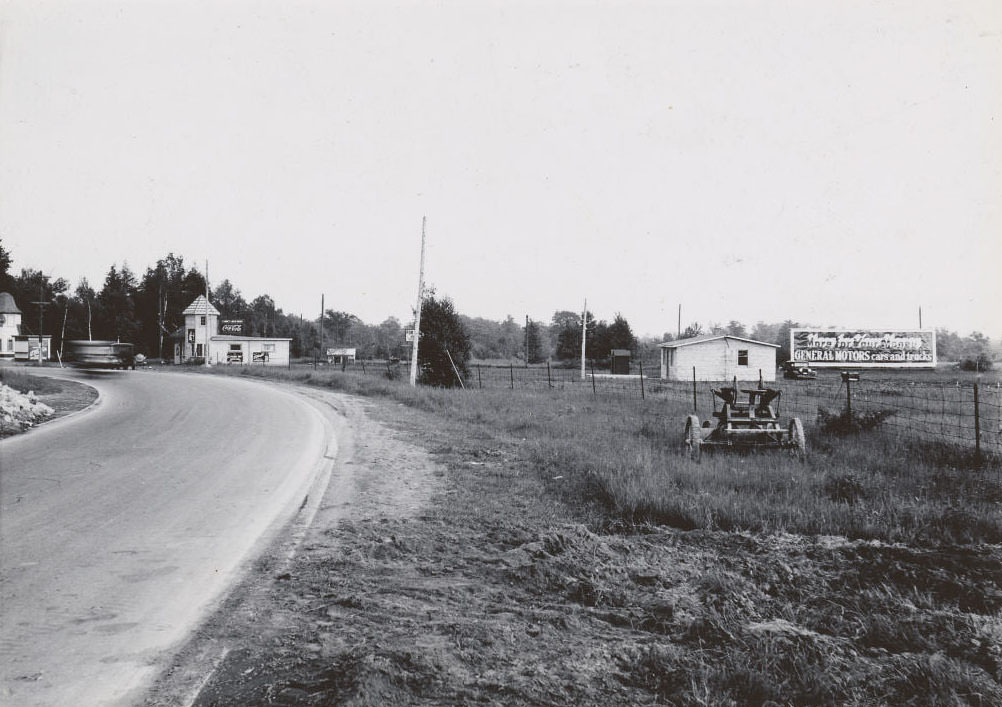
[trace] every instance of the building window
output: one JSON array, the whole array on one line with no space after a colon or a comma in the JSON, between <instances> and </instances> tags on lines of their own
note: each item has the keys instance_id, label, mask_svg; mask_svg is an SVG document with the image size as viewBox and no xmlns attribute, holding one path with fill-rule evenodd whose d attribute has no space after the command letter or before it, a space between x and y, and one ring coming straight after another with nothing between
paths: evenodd
<instances>
[{"instance_id":1,"label":"building window","mask_svg":"<svg viewBox=\"0 0 1002 707\"><path fill-rule=\"evenodd\" d=\"M203 315L201 316L200 317L200 325L205 326L206 324L206 317L207 316Z\"/></svg>"},{"instance_id":2,"label":"building window","mask_svg":"<svg viewBox=\"0 0 1002 707\"><path fill-rule=\"evenodd\" d=\"M196 356L198 357L202 357L203 355L203 344L200 343L196 345Z\"/></svg>"},{"instance_id":3,"label":"building window","mask_svg":"<svg viewBox=\"0 0 1002 707\"><path fill-rule=\"evenodd\" d=\"M231 352L232 351L241 351L242 349L242 345L238 343L236 344L230 344L229 348Z\"/></svg>"},{"instance_id":4,"label":"building window","mask_svg":"<svg viewBox=\"0 0 1002 707\"><path fill-rule=\"evenodd\" d=\"M749 365L749 361L748 350L738 350L738 366L745 366Z\"/></svg>"}]
</instances>

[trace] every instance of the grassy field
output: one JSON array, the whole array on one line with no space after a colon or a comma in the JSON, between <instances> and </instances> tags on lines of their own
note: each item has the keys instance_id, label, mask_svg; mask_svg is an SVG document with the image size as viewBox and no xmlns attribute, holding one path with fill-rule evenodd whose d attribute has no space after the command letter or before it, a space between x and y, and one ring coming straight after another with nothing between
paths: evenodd
<instances>
[{"instance_id":1,"label":"grassy field","mask_svg":"<svg viewBox=\"0 0 1002 707\"><path fill-rule=\"evenodd\" d=\"M358 394L388 397L418 409L459 420L519 440L525 460L559 498L591 508L608 526L655 524L687 529L782 532L913 543L969 542L1002 542L1000 465L993 461L975 468L970 451L944 444L926 443L881 429L847 436L824 430L805 419L810 453L805 463L781 451L745 453L717 452L695 464L680 451L681 429L690 405L681 401L659 400L621 405L617 397L523 390L449 391L410 387L376 377L346 376L333 371L216 368L216 372L292 380Z\"/></svg>"},{"instance_id":2,"label":"grassy field","mask_svg":"<svg viewBox=\"0 0 1002 707\"><path fill-rule=\"evenodd\" d=\"M680 421L688 406L664 401L623 406L613 397L533 391L415 390L388 380L327 372L217 369L217 373L274 377L367 396L378 401L370 413L423 446L447 469L445 492L417 518L396 521L379 514L330 529L330 548L309 548L274 585L270 605L243 611L256 637L199 704L245 704L269 700L313 704L676 704L681 705L790 704L1001 704L1002 698L1002 502L998 464L974 468L968 450L916 442L883 429L847 436L809 424L810 455L804 464L783 453L708 455L697 465L680 452Z\"/></svg>"}]
</instances>

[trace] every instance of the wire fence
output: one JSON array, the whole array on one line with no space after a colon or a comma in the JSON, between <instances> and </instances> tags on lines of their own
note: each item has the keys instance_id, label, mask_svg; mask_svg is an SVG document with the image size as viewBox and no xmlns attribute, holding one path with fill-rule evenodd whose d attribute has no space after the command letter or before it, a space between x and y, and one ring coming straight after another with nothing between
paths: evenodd
<instances>
[{"instance_id":1,"label":"wire fence","mask_svg":"<svg viewBox=\"0 0 1002 707\"><path fill-rule=\"evenodd\" d=\"M821 410L837 415L850 408L854 416L885 414L884 427L903 435L945 442L974 449L983 454L1002 457L1002 387L1000 383L948 382L930 380L908 381L897 375L894 379L868 379L865 374L857 381L844 382L840 377L826 376L810 380L776 380L763 383L782 392L774 408L783 418L800 417L805 425L815 424ZM711 390L732 384L719 382L664 380L656 362L634 362L628 374L614 375L588 362L583 375L580 367L570 368L549 365L469 365L464 384L468 390L532 390L572 396L590 396L604 404L613 418L618 407L642 405L653 417L670 412L663 403L669 403L673 414L682 409L694 411L702 420L720 407ZM407 383L407 365L369 361L336 368L347 374L386 376L388 371L396 370L395 379ZM758 387L755 381L737 381L738 390Z\"/></svg>"}]
</instances>

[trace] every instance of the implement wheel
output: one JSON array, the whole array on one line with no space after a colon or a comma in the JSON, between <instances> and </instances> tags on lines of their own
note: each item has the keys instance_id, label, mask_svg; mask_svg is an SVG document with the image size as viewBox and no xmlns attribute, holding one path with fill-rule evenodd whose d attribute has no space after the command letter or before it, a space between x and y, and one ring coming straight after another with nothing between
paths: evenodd
<instances>
[{"instance_id":1,"label":"implement wheel","mask_svg":"<svg viewBox=\"0 0 1002 707\"><path fill-rule=\"evenodd\" d=\"M702 432L697 415L689 415L686 420L684 436L684 441L687 452L691 459L695 461L699 461L701 457L702 437Z\"/></svg>"},{"instance_id":2,"label":"implement wheel","mask_svg":"<svg viewBox=\"0 0 1002 707\"><path fill-rule=\"evenodd\" d=\"M789 427L789 437L793 447L795 455L802 461L806 459L807 455L806 440L802 424L800 419L795 417L790 420Z\"/></svg>"}]
</instances>

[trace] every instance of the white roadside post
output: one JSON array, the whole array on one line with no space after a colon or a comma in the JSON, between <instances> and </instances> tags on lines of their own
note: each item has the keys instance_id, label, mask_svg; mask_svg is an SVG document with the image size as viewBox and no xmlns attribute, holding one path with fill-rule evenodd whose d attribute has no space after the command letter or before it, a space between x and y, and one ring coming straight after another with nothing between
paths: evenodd
<instances>
[{"instance_id":1,"label":"white roadside post","mask_svg":"<svg viewBox=\"0 0 1002 707\"><path fill-rule=\"evenodd\" d=\"M420 334L420 324L423 294L423 281L425 250L425 231L426 217L422 217L422 227L421 250L419 272L418 293L416 309L411 362L410 377L410 386L416 387L418 357L418 350Z\"/></svg>"}]
</instances>

